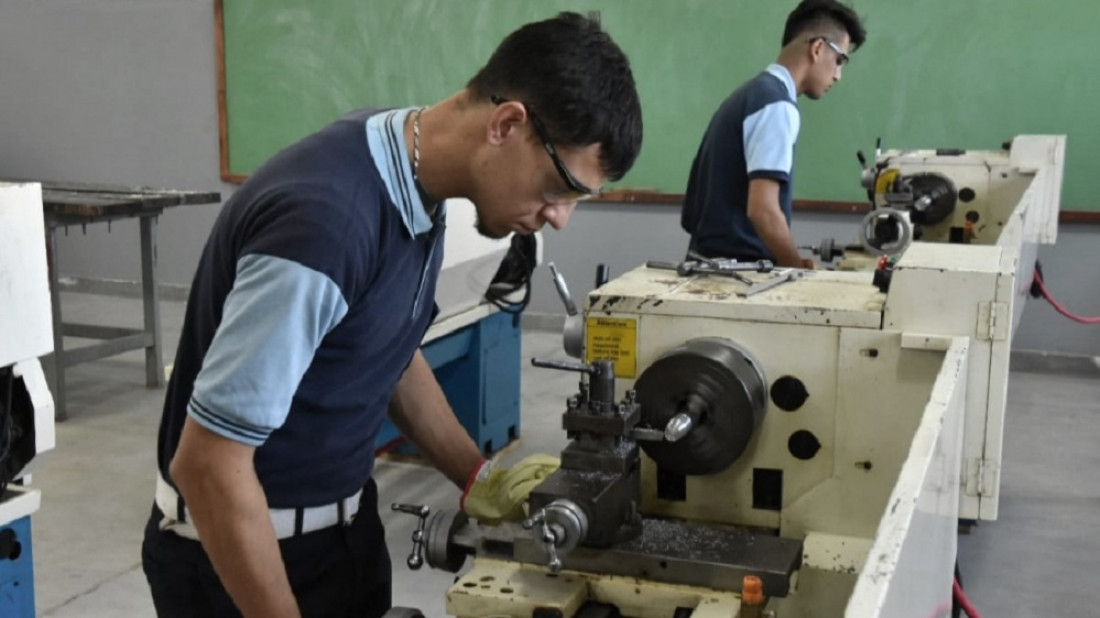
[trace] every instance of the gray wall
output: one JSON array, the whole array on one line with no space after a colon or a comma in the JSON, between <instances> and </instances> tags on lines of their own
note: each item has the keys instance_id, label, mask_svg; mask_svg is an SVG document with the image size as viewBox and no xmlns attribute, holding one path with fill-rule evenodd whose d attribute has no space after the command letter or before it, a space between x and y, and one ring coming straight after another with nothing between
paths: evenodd
<instances>
[{"instance_id":1,"label":"gray wall","mask_svg":"<svg viewBox=\"0 0 1100 618\"><path fill-rule=\"evenodd\" d=\"M0 176L158 186L179 189L221 190L226 197L233 189L219 180L216 87L212 1L205 0L0 0ZM616 275L648 259L680 259L687 239L679 229L677 209L668 205L581 205L567 231L546 231L546 257L561 267L576 297L592 288L595 265L605 261ZM139 278L137 226L132 221L106 226L72 229L59 248L62 275L88 278L134 280ZM1064 303L1081 313L1100 315L1100 270L1092 253L1100 226L1063 226L1059 245L1041 250L1049 284ZM163 282L185 284L189 281L218 205L171 208L161 220L160 264ZM1100 327L1079 326L1057 315L1047 304L1029 302L1015 347L1100 355ZM852 238L857 217L799 214L794 232L800 244L811 244L826 236ZM562 310L545 269L539 269L531 307L534 312L558 313Z\"/></svg>"},{"instance_id":2,"label":"gray wall","mask_svg":"<svg viewBox=\"0 0 1100 618\"><path fill-rule=\"evenodd\" d=\"M219 178L213 11L211 0L0 0L0 177L126 184L174 188L231 191ZM65 276L140 280L138 226L133 220L104 225L89 226L85 236L80 228L71 228L59 247L60 272ZM218 204L169 209L160 221L160 267L164 282L189 282L204 241L218 211Z\"/></svg>"}]
</instances>

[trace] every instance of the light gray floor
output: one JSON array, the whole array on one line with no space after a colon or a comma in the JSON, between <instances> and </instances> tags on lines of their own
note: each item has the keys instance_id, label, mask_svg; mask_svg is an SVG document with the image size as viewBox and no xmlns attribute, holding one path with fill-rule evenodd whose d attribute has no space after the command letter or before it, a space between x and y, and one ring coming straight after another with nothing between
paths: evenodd
<instances>
[{"instance_id":1,"label":"light gray floor","mask_svg":"<svg viewBox=\"0 0 1100 618\"><path fill-rule=\"evenodd\" d=\"M1081 618L1100 615L1100 403L1100 374L1075 376L1014 372L1010 379L1000 522L984 523L960 540L960 563L969 595L986 617L1064 616ZM43 491L42 509L33 517L36 593L39 616L85 618L154 615L140 564L140 538L152 499L157 423L164 390L145 388L143 356L136 352L71 368L68 373L70 420L57 425L57 448L40 461L32 482ZM508 462L534 452L557 452L566 444L559 420L565 398L577 387L575 374L536 369L524 364L521 440L504 452ZM388 540L395 567L395 603L420 607L430 617L443 616L443 594L453 575L427 570L412 573L402 566L411 544L412 517L384 512ZM385 460L376 467L383 505L396 501L455 509L459 491L429 468L413 463ZM67 318L119 325L133 324L141 317L139 300L65 293L63 299ZM524 356L561 356L558 335L536 332L524 334ZM182 303L163 303L167 359L171 359L183 310Z\"/></svg>"},{"instance_id":2,"label":"light gray floor","mask_svg":"<svg viewBox=\"0 0 1100 618\"><path fill-rule=\"evenodd\" d=\"M999 521L983 523L959 539L959 564L968 595L986 617L1062 616L1080 618L1100 616L1100 370L1093 375L1059 375L1013 372L1009 383Z\"/></svg>"}]
</instances>

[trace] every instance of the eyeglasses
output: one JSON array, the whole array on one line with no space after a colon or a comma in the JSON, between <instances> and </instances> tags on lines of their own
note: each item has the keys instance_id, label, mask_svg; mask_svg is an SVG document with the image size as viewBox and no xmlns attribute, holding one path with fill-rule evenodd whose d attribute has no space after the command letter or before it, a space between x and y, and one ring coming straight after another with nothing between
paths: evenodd
<instances>
[{"instance_id":1,"label":"eyeglasses","mask_svg":"<svg viewBox=\"0 0 1100 618\"><path fill-rule=\"evenodd\" d=\"M821 36L810 39L811 44L817 40L823 40L837 55L837 64L839 67L843 67L849 62L850 58L848 54L836 43L827 37Z\"/></svg>"},{"instance_id":2,"label":"eyeglasses","mask_svg":"<svg viewBox=\"0 0 1100 618\"><path fill-rule=\"evenodd\" d=\"M593 189L580 182L568 169L558 154L556 149L550 140L544 125L529 105L521 102L525 107L535 132L542 141L546 151L550 156L558 174L564 181L569 190L565 191L557 191L547 195L548 199L557 202L568 202L586 200L599 194L599 190ZM497 95L491 95L490 101L496 105L512 101Z\"/></svg>"}]
</instances>

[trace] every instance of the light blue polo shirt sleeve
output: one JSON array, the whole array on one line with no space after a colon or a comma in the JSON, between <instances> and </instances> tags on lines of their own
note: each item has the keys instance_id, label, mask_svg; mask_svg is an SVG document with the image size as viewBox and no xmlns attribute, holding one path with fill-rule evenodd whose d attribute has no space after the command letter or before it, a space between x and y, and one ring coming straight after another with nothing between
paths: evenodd
<instances>
[{"instance_id":1,"label":"light blue polo shirt sleeve","mask_svg":"<svg viewBox=\"0 0 1100 618\"><path fill-rule=\"evenodd\" d=\"M188 408L189 416L204 427L226 438L252 446L259 446L285 422L294 395L322 340L346 315L348 306L338 286L328 276L292 260L261 254L249 254L238 260L235 282L225 302L222 319L195 382Z\"/></svg>"},{"instance_id":2,"label":"light blue polo shirt sleeve","mask_svg":"<svg viewBox=\"0 0 1100 618\"><path fill-rule=\"evenodd\" d=\"M776 101L763 107L746 118L743 125L743 139L748 178L770 178L789 183L793 166L794 147L800 127L800 120L797 108L790 101Z\"/></svg>"}]
</instances>

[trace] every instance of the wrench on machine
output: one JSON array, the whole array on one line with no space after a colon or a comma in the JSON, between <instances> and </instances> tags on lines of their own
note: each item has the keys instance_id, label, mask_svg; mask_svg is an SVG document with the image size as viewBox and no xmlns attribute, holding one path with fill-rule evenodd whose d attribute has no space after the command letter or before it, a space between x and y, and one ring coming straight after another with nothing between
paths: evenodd
<instances>
[{"instance_id":1,"label":"wrench on machine","mask_svg":"<svg viewBox=\"0 0 1100 618\"><path fill-rule=\"evenodd\" d=\"M749 285L753 281L743 276L740 272L771 272L775 266L768 260L761 260L750 262L740 262L733 260L720 258L714 259L707 258L694 252L689 252L688 256L693 259L678 263L659 261L647 261L646 266L654 269L675 270L679 276L708 275L729 276Z\"/></svg>"},{"instance_id":2,"label":"wrench on machine","mask_svg":"<svg viewBox=\"0 0 1100 618\"><path fill-rule=\"evenodd\" d=\"M777 274L766 280L758 282L754 282L746 289L736 293L740 298L747 298L757 294L774 288L782 284L798 280L808 275L808 271L797 269L789 269L782 271L777 271Z\"/></svg>"}]
</instances>

